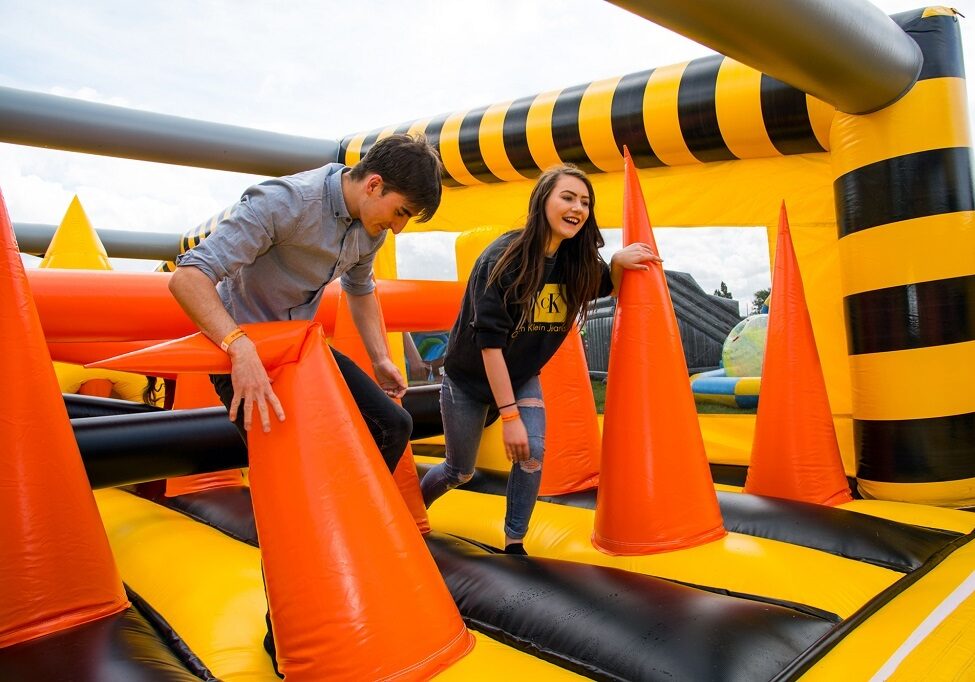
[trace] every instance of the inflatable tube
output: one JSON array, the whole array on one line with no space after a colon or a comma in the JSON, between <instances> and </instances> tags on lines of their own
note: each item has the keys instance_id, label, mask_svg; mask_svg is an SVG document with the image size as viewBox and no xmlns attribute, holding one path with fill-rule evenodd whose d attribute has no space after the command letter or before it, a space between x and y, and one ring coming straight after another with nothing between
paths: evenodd
<instances>
[{"instance_id":1,"label":"inflatable tube","mask_svg":"<svg viewBox=\"0 0 975 682\"><path fill-rule=\"evenodd\" d=\"M69 418L73 419L154 412L159 412L162 408L131 401L80 395L65 393L63 397Z\"/></svg>"},{"instance_id":2,"label":"inflatable tube","mask_svg":"<svg viewBox=\"0 0 975 682\"><path fill-rule=\"evenodd\" d=\"M714 370L695 374L690 378L691 388L696 400L721 404L746 409L756 409L758 405L761 377L727 377L724 368Z\"/></svg>"}]
</instances>

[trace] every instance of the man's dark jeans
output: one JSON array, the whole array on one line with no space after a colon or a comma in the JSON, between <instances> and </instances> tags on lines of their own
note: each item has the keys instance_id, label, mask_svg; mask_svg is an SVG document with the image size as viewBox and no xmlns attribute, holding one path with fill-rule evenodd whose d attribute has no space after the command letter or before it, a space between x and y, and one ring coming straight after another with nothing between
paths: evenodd
<instances>
[{"instance_id":1,"label":"man's dark jeans","mask_svg":"<svg viewBox=\"0 0 975 682\"><path fill-rule=\"evenodd\" d=\"M379 386L349 358L336 350L331 349L338 367L363 417L390 472L394 471L408 443L412 430L412 419L408 412L391 400ZM229 409L233 396L233 388L230 375L210 375L211 381L222 403ZM279 676L269 612L266 616L268 631L264 645L272 659L275 671ZM235 423L245 443L247 439L243 424L243 410L238 408L238 417ZM252 428L260 428L259 414L254 413L252 417ZM273 431L275 418L272 413L271 419ZM323 445L323 456L327 446Z\"/></svg>"}]
</instances>

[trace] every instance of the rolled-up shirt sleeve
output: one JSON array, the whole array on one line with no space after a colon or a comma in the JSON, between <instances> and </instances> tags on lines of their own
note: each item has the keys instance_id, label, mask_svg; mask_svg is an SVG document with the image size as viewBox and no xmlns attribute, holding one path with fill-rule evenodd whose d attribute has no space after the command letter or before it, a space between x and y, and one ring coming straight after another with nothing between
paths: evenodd
<instances>
[{"instance_id":1,"label":"rolled-up shirt sleeve","mask_svg":"<svg viewBox=\"0 0 975 682\"><path fill-rule=\"evenodd\" d=\"M500 280L488 285L488 276L495 263L491 260L480 265L472 276L474 283L470 293L474 312L473 324L476 343L479 349L490 348L506 348L508 341L508 337L514 325L504 300L504 292Z\"/></svg>"},{"instance_id":2,"label":"rolled-up shirt sleeve","mask_svg":"<svg viewBox=\"0 0 975 682\"><path fill-rule=\"evenodd\" d=\"M340 281L343 290L352 295L366 295L372 293L376 286L373 278L374 260L384 241L385 233L383 239L377 242L369 251L362 255L357 263L341 276Z\"/></svg>"},{"instance_id":3,"label":"rolled-up shirt sleeve","mask_svg":"<svg viewBox=\"0 0 975 682\"><path fill-rule=\"evenodd\" d=\"M235 206L228 217L218 222L211 234L198 245L177 258L177 266L192 266L198 268L215 284L228 277L232 277L241 267L253 262L274 244L286 241L297 229L298 211L301 205L301 197L294 187L281 179L275 179L254 186L248 189Z\"/></svg>"}]
</instances>

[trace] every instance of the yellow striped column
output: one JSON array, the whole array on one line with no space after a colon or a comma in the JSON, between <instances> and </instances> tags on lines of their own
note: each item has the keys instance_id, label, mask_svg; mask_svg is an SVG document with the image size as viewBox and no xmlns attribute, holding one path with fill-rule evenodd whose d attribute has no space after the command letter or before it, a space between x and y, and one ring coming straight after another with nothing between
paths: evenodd
<instances>
[{"instance_id":1,"label":"yellow striped column","mask_svg":"<svg viewBox=\"0 0 975 682\"><path fill-rule=\"evenodd\" d=\"M830 136L845 308L848 328L854 428L860 490L870 497L952 506L975 506L975 198L960 35L953 11L938 9L907 13L893 17L921 47L925 62L917 84L901 100L879 112L863 116L837 114Z\"/></svg>"}]
</instances>

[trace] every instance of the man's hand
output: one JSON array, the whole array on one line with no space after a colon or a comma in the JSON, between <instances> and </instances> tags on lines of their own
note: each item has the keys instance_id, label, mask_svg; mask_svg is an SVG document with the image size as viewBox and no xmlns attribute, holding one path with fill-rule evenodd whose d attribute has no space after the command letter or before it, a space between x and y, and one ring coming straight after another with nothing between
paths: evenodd
<instances>
[{"instance_id":1,"label":"man's hand","mask_svg":"<svg viewBox=\"0 0 975 682\"><path fill-rule=\"evenodd\" d=\"M407 385L399 369L391 359L387 357L372 364L378 384L390 398L401 398L406 392Z\"/></svg>"},{"instance_id":2,"label":"man's hand","mask_svg":"<svg viewBox=\"0 0 975 682\"><path fill-rule=\"evenodd\" d=\"M229 419L234 422L237 418L238 408L242 407L243 411L244 428L250 431L253 415L253 408L256 402L264 433L270 431L269 403L279 421L284 421L285 414L280 402L271 388L271 382L259 357L254 343L245 335L232 343L228 351L232 364L231 376L234 390L234 394L229 410Z\"/></svg>"}]
</instances>

